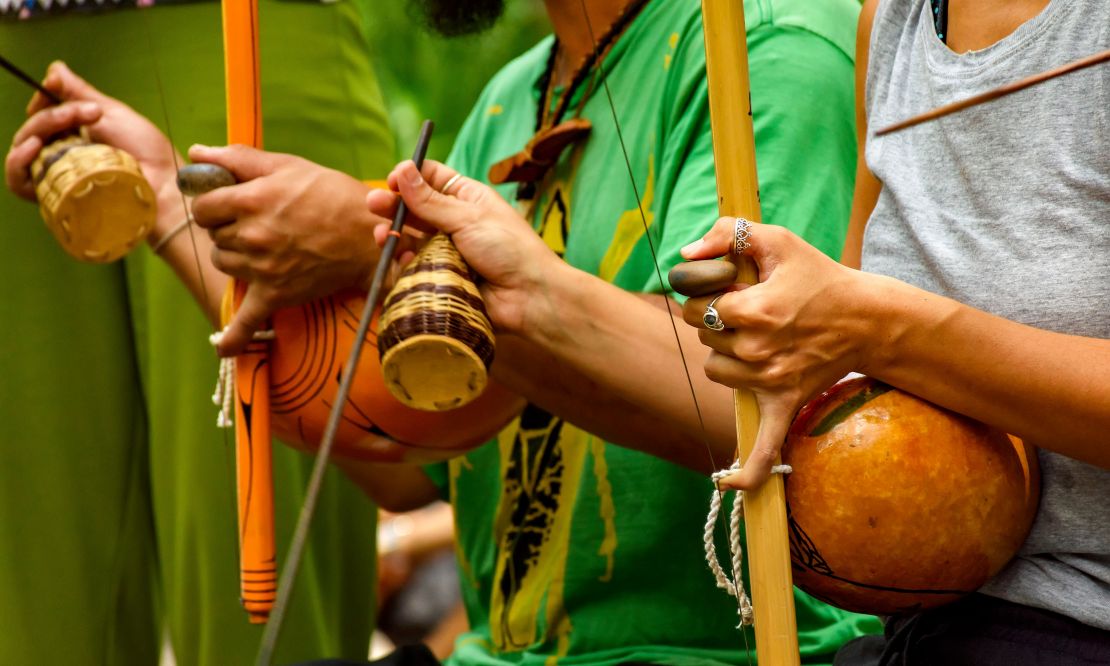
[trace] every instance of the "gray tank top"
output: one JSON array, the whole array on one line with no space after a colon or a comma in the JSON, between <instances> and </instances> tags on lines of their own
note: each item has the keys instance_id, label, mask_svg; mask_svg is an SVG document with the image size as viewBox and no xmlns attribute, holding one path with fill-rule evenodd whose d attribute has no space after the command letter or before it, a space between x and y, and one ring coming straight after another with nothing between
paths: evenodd
<instances>
[{"instance_id":1,"label":"gray tank top","mask_svg":"<svg viewBox=\"0 0 1110 666\"><path fill-rule=\"evenodd\" d=\"M1047 330L1110 339L1110 66L1100 66L899 134L866 140L866 162L884 186L864 236L863 270L887 275L1015 321ZM873 129L1110 47L1110 3L1106 0L1053 0L1042 12L995 45L958 56L937 38L928 0L888 0L880 3L873 26L866 89L867 124ZM1036 523L1019 556L982 590L986 594L1061 613L1102 629L1110 629L1110 472L1042 450L1043 493Z\"/></svg>"}]
</instances>

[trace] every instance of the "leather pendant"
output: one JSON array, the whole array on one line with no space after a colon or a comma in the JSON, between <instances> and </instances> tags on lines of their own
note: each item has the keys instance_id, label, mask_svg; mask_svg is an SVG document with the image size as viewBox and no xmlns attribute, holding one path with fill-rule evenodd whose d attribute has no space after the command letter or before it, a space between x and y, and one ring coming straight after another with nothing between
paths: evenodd
<instances>
[{"instance_id":1,"label":"leather pendant","mask_svg":"<svg viewBox=\"0 0 1110 666\"><path fill-rule=\"evenodd\" d=\"M541 180L568 147L588 136L592 126L587 119L575 118L541 130L535 134L522 151L500 161L491 166L488 173L488 180L495 185L509 182L532 183Z\"/></svg>"}]
</instances>

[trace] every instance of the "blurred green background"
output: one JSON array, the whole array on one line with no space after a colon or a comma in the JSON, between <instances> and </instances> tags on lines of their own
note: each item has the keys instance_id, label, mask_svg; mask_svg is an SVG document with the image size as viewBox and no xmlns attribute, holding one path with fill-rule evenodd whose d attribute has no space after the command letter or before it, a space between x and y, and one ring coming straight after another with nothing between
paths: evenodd
<instances>
[{"instance_id":1,"label":"blurred green background","mask_svg":"<svg viewBox=\"0 0 1110 666\"><path fill-rule=\"evenodd\" d=\"M486 82L506 63L532 46L550 30L541 0L506 0L506 12L491 30L475 36L444 38L422 29L410 14L410 3L406 0L389 0L375 3L374 14L369 26L370 39L381 84L397 139L398 160L409 158L422 120L428 118L436 122L436 129L428 154L431 159L446 159L458 131Z\"/></svg>"}]
</instances>

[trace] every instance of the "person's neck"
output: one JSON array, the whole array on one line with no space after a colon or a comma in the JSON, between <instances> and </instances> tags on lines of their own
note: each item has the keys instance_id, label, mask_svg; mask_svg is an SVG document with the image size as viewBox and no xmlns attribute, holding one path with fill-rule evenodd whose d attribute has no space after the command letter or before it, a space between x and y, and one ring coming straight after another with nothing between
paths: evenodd
<instances>
[{"instance_id":1,"label":"person's neck","mask_svg":"<svg viewBox=\"0 0 1110 666\"><path fill-rule=\"evenodd\" d=\"M1050 0L949 0L948 17L947 44L955 53L963 53L973 50L980 50L996 43L1014 31L1023 23L1034 17L1048 5Z\"/></svg>"},{"instance_id":2,"label":"person's neck","mask_svg":"<svg viewBox=\"0 0 1110 666\"><path fill-rule=\"evenodd\" d=\"M555 34L560 44L561 67L556 67L556 83L562 85L570 82L561 79L571 77L573 68L592 52L595 46L594 40L599 38L619 16L630 0L543 0Z\"/></svg>"}]
</instances>

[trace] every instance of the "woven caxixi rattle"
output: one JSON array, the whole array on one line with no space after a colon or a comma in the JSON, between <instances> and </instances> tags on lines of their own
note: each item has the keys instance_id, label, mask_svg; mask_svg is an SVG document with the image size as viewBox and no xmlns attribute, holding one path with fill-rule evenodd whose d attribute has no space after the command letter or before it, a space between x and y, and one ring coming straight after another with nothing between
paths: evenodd
<instances>
[{"instance_id":1,"label":"woven caxixi rattle","mask_svg":"<svg viewBox=\"0 0 1110 666\"><path fill-rule=\"evenodd\" d=\"M114 261L125 255L146 238L155 223L157 211L154 193L135 159L124 151L102 144L92 143L83 132L58 139L44 148L32 164L31 173L44 222L66 252L81 261L103 263Z\"/></svg>"},{"instance_id":2,"label":"woven caxixi rattle","mask_svg":"<svg viewBox=\"0 0 1110 666\"><path fill-rule=\"evenodd\" d=\"M488 370L494 356L494 334L472 272L448 237L441 233L434 235L406 268L385 301L379 325L378 344L384 378L390 391L404 404L421 410L438 411L459 407L480 395L488 383Z\"/></svg>"}]
</instances>

